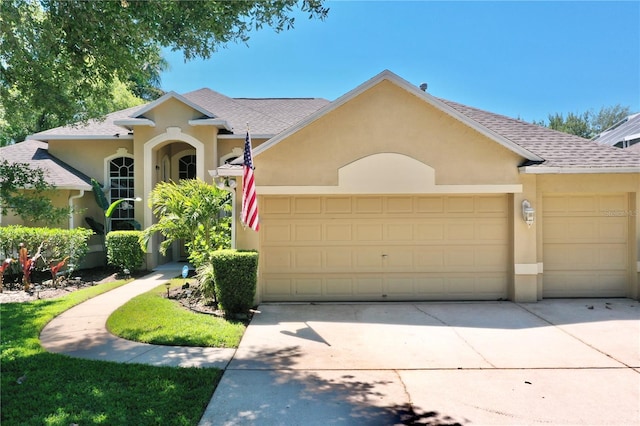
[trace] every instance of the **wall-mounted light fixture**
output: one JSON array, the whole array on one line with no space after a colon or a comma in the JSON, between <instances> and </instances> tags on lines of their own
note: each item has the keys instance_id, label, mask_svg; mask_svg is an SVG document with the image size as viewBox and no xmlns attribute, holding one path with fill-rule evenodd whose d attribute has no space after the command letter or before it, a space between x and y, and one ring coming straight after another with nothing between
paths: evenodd
<instances>
[{"instance_id":1,"label":"wall-mounted light fixture","mask_svg":"<svg viewBox=\"0 0 640 426\"><path fill-rule=\"evenodd\" d=\"M236 188L237 184L236 180L232 178L219 176L221 177L215 177L215 182L218 189L225 190L232 190Z\"/></svg>"},{"instance_id":2,"label":"wall-mounted light fixture","mask_svg":"<svg viewBox=\"0 0 640 426\"><path fill-rule=\"evenodd\" d=\"M534 223L535 219L535 211L531 206L530 202L527 200L523 200L522 205L522 213L523 219L528 226L529 228Z\"/></svg>"}]
</instances>

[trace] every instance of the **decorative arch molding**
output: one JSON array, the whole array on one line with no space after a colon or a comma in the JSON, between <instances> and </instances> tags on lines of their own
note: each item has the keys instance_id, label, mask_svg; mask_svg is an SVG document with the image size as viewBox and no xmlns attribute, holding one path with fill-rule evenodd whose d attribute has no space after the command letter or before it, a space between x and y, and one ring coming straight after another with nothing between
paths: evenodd
<instances>
[{"instance_id":1,"label":"decorative arch molding","mask_svg":"<svg viewBox=\"0 0 640 426\"><path fill-rule=\"evenodd\" d=\"M387 152L369 155L356 160L338 169L338 186L257 186L257 191L259 195L306 194L412 194L485 193L522 193L522 184L453 185L437 185L435 178L436 170L430 166L404 154Z\"/></svg>"},{"instance_id":2,"label":"decorative arch molding","mask_svg":"<svg viewBox=\"0 0 640 426\"><path fill-rule=\"evenodd\" d=\"M154 137L145 143L143 148L144 170L144 193L146 197L151 191L153 187L153 174L155 170L154 162L155 158L154 151L159 148L167 144L174 142L184 142L190 145L195 149L196 159L196 176L203 181L205 180L205 147L203 143L191 135L182 132L181 128L177 127L168 127L165 132ZM144 226L149 226L152 222L152 212L150 208L145 207L144 216ZM153 247L150 247L150 252L155 251Z\"/></svg>"}]
</instances>

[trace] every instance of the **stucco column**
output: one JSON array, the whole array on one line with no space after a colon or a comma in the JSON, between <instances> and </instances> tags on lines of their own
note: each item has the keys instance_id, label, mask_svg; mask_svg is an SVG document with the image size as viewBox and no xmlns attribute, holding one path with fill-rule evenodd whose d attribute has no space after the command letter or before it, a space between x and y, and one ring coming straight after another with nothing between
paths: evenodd
<instances>
[{"instance_id":1,"label":"stucco column","mask_svg":"<svg viewBox=\"0 0 640 426\"><path fill-rule=\"evenodd\" d=\"M542 266L538 263L537 237L538 229L541 223L541 206L539 206L536 188L536 176L522 175L523 192L514 194L512 206L513 262L513 279L509 293L510 299L516 302L536 302L539 298L538 275ZM523 218L523 203L526 199L535 212L534 222L529 226Z\"/></svg>"}]
</instances>

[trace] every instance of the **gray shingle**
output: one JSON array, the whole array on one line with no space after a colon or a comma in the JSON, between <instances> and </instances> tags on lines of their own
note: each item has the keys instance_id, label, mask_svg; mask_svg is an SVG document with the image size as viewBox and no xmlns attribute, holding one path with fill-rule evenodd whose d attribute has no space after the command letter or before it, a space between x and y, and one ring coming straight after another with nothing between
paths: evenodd
<instances>
[{"instance_id":1,"label":"gray shingle","mask_svg":"<svg viewBox=\"0 0 640 426\"><path fill-rule=\"evenodd\" d=\"M35 140L28 140L20 143L0 148L0 159L5 160L11 163L25 163L34 168L40 168L44 171L47 182L59 188L83 190L91 190L92 188L89 177L53 156L48 153L48 143Z\"/></svg>"},{"instance_id":2,"label":"gray shingle","mask_svg":"<svg viewBox=\"0 0 640 426\"><path fill-rule=\"evenodd\" d=\"M522 121L467 106L443 99L438 99L472 120L510 140L525 149L541 157L546 160L536 166L583 168L608 167L617 168L640 167L640 157L637 153L599 144L593 141Z\"/></svg>"}]
</instances>

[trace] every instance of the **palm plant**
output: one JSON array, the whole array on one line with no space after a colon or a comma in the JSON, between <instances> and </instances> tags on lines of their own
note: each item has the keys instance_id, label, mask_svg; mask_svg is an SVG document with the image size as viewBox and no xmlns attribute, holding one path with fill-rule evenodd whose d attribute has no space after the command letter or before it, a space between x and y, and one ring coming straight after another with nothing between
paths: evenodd
<instances>
[{"instance_id":1,"label":"palm plant","mask_svg":"<svg viewBox=\"0 0 640 426\"><path fill-rule=\"evenodd\" d=\"M165 238L159 246L160 253L165 254L175 241L184 240L189 254L189 260L197 268L209 262L212 251L230 247L231 211L231 197L229 192L221 190L198 179L183 179L177 183L173 182L161 182L157 184L149 196L149 205L158 221L143 231L143 244L145 248L152 235L159 231Z\"/></svg>"}]
</instances>

